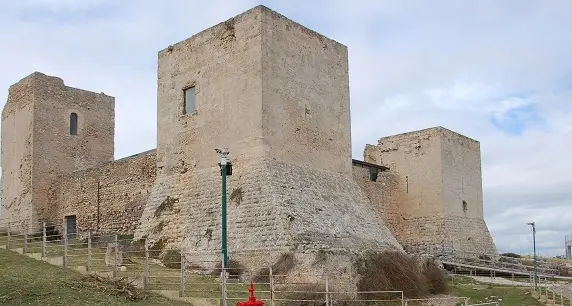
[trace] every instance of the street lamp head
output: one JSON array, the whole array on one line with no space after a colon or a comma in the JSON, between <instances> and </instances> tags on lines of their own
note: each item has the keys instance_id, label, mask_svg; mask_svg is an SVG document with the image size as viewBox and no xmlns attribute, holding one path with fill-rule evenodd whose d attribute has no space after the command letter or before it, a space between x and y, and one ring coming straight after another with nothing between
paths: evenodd
<instances>
[{"instance_id":1,"label":"street lamp head","mask_svg":"<svg viewBox=\"0 0 572 306\"><path fill-rule=\"evenodd\" d=\"M527 223L527 225L529 225L534 226L535 224L535 222L530 222L532 223Z\"/></svg>"},{"instance_id":2,"label":"street lamp head","mask_svg":"<svg viewBox=\"0 0 572 306\"><path fill-rule=\"evenodd\" d=\"M215 151L220 154L229 154L229 150L226 148L215 148Z\"/></svg>"}]
</instances>

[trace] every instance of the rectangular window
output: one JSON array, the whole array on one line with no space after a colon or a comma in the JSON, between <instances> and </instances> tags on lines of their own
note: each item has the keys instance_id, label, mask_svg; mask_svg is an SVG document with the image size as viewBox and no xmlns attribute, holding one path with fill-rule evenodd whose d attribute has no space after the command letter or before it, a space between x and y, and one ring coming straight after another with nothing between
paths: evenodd
<instances>
[{"instance_id":1,"label":"rectangular window","mask_svg":"<svg viewBox=\"0 0 572 306\"><path fill-rule=\"evenodd\" d=\"M191 87L184 90L184 113L186 114L191 113L195 111L196 103L196 94L195 87Z\"/></svg>"}]
</instances>

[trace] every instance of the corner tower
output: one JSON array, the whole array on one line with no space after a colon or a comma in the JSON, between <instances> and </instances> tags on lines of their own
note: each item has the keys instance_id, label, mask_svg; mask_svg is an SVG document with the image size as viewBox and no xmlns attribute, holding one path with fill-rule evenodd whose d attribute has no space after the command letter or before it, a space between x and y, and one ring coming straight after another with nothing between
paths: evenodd
<instances>
[{"instance_id":1,"label":"corner tower","mask_svg":"<svg viewBox=\"0 0 572 306\"><path fill-rule=\"evenodd\" d=\"M384 188L375 192L386 193L380 205L384 211L391 212L391 220L386 220L398 240L404 247L412 249L431 247L445 248L468 252L474 255L483 254L496 254L496 247L484 220L480 145L479 142L441 127L438 127L380 138L377 145L367 145L364 152L364 161L389 167L390 171L384 175Z\"/></svg>"},{"instance_id":2,"label":"corner tower","mask_svg":"<svg viewBox=\"0 0 572 306\"><path fill-rule=\"evenodd\" d=\"M2 217L3 221L28 221L30 225L42 221L52 221L52 207L48 206L50 196L48 190L52 181L61 175L96 166L114 159L114 98L103 94L99 94L66 86L62 79L35 72L10 87L8 99L2 113Z\"/></svg>"}]
</instances>

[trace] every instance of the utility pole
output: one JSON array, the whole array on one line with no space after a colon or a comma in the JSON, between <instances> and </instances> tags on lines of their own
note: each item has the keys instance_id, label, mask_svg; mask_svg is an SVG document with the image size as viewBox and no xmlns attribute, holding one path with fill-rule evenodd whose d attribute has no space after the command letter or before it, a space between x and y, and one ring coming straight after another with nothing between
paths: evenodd
<instances>
[{"instance_id":1,"label":"utility pole","mask_svg":"<svg viewBox=\"0 0 572 306\"><path fill-rule=\"evenodd\" d=\"M222 180L222 191L221 216L222 220L221 227L221 237L222 265L223 275L226 275L228 264L227 236L227 193L226 178L228 174L232 174L232 170L227 171L227 167L229 166L228 159L229 150L225 148L220 149L215 149L217 153L221 154L220 164Z\"/></svg>"},{"instance_id":2,"label":"utility pole","mask_svg":"<svg viewBox=\"0 0 572 306\"><path fill-rule=\"evenodd\" d=\"M537 260L536 251L535 234L536 236L535 222L527 223L527 225L532 225L533 237L533 248L534 252L533 259L533 266L534 284L534 288L536 291L537 285Z\"/></svg>"}]
</instances>

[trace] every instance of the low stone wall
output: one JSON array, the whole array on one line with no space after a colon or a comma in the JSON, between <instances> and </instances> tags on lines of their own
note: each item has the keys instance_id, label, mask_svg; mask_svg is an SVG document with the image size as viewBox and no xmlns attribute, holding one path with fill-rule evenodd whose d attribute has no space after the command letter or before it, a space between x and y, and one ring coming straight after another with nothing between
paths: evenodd
<instances>
[{"instance_id":1,"label":"low stone wall","mask_svg":"<svg viewBox=\"0 0 572 306\"><path fill-rule=\"evenodd\" d=\"M40 212L40 215L52 216L46 221L58 225L64 224L66 216L76 215L77 228L78 234L90 230L101 233L110 232L132 235L143 211L143 207L148 198L156 176L156 151L152 150L108 163L98 167L76 172L70 175L60 177L51 185L49 199L52 211L46 212Z\"/></svg>"}]
</instances>

